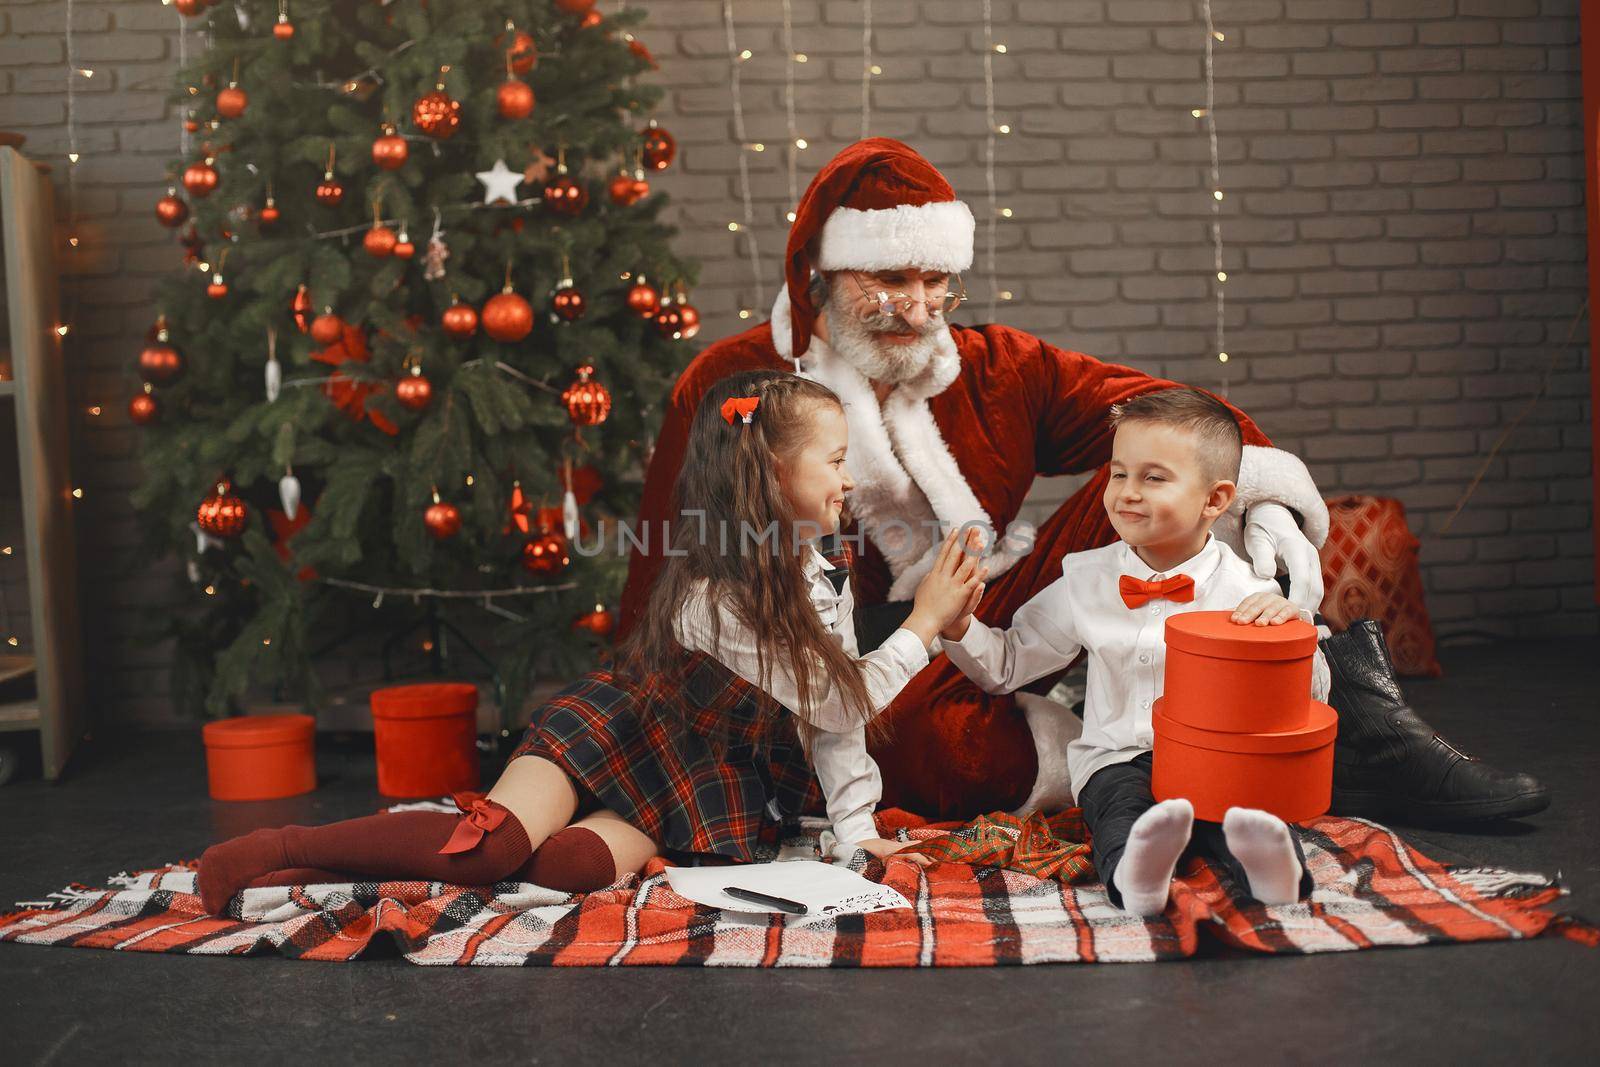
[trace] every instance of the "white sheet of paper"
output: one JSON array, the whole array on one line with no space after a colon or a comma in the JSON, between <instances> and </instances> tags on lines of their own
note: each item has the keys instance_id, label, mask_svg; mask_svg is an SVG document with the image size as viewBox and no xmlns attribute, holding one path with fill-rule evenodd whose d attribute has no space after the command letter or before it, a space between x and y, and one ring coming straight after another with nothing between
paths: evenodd
<instances>
[{"instance_id":1,"label":"white sheet of paper","mask_svg":"<svg viewBox=\"0 0 1600 1067\"><path fill-rule=\"evenodd\" d=\"M852 914L912 906L896 889L872 881L845 867L812 860L704 867L671 867L666 870L667 881L678 895L700 904L729 911L782 913L777 909L727 896L721 889L731 886L754 891L806 904L809 915Z\"/></svg>"}]
</instances>

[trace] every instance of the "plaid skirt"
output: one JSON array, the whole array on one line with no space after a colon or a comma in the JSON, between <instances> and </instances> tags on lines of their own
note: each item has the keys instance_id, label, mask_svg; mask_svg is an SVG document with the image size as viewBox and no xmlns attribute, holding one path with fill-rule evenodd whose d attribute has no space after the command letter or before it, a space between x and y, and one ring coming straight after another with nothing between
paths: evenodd
<instances>
[{"instance_id":1,"label":"plaid skirt","mask_svg":"<svg viewBox=\"0 0 1600 1067\"><path fill-rule=\"evenodd\" d=\"M584 675L534 711L525 735L511 758L534 754L558 764L585 791L664 848L678 852L714 853L742 861L752 861L761 829L778 820L821 809L821 791L800 743L793 716L767 694L703 652L685 652L680 667L639 681L601 670Z\"/></svg>"}]
</instances>

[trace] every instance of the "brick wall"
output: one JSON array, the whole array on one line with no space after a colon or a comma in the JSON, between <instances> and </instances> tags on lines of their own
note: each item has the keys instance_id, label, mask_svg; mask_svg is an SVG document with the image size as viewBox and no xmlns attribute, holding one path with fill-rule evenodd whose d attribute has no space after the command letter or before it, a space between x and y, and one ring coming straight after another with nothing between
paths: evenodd
<instances>
[{"instance_id":1,"label":"brick wall","mask_svg":"<svg viewBox=\"0 0 1600 1067\"><path fill-rule=\"evenodd\" d=\"M1214 0L1218 123L1223 171L1231 395L1280 444L1305 456L1325 493L1376 492L1400 497L1420 535L1429 608L1441 635L1595 633L1585 325L1564 344L1586 284L1577 5L1573 0ZM996 189L1013 216L998 222L999 284L1016 295L997 317L1059 344L1209 387L1223 384L1212 353L1206 138L1188 110L1204 102L1198 5L1181 0L994 0L996 117L1014 130L998 140ZM139 613L172 601L170 568L143 560L125 495L136 480L136 435L122 413L153 280L173 262L169 237L150 217L178 137L164 94L176 59L176 15L153 0L75 3L79 60L97 73L79 81L81 250L66 289L77 327L69 343L79 407L103 402L108 414L81 423L75 460L87 490L81 529L87 624L98 703L108 715L155 721L166 714L159 654L136 637ZM736 10L747 135L768 149L749 156L760 256L760 294L731 221L742 216L720 0L658 1L643 37L660 61L668 95L660 118L683 146L679 163L656 182L675 198L681 248L702 260L705 339L739 329L741 307L763 317L778 284L788 199L779 0L738 0ZM906 138L939 165L984 218L982 32L976 0L874 0L871 133ZM794 0L796 111L801 136L800 183L861 129L861 3ZM0 126L25 132L33 155L65 168L63 3L13 0L0 12ZM1443 527L1483 459L1543 385L1543 396L1490 464L1481 485L1447 532ZM1058 479L1037 485L1032 507L1043 514L1071 485ZM967 280L982 313L990 286L980 272Z\"/></svg>"}]
</instances>

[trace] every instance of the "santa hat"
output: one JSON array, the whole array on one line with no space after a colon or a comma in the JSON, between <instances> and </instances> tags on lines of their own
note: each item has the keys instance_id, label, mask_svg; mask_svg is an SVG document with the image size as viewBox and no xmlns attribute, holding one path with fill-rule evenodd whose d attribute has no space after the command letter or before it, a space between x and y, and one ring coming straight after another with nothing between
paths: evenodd
<instances>
[{"instance_id":1,"label":"santa hat","mask_svg":"<svg viewBox=\"0 0 1600 1067\"><path fill-rule=\"evenodd\" d=\"M796 358L807 350L817 313L807 292L812 271L840 270L880 271L903 266L952 273L967 269L972 263L975 222L969 206L957 199L952 187L933 165L906 144L889 138L870 138L846 147L814 177L797 207L786 248L785 278L790 307L791 350Z\"/></svg>"}]
</instances>

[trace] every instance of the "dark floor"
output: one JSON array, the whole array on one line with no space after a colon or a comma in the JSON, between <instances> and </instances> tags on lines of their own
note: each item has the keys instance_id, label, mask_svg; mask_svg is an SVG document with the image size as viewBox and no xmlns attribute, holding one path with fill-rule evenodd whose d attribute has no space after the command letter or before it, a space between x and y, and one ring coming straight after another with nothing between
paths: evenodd
<instances>
[{"instance_id":1,"label":"dark floor","mask_svg":"<svg viewBox=\"0 0 1600 1067\"><path fill-rule=\"evenodd\" d=\"M1600 1041L1600 950L1551 940L1352 953L1288 959L1212 958L1182 963L924 971L419 969L392 956L339 966L263 958L209 960L0 944L0 1034L5 1062L214 1062L613 1061L642 1056L674 1063L957 1060L1114 1062L1119 1059L1234 1062L1347 1060L1593 1062ZM372 811L377 804L370 758L359 745L326 744L320 757L323 787L306 798L258 804L218 804L207 800L198 730L99 742L81 756L59 786L25 780L0 789L0 901L33 898L67 883L198 854L210 841L261 825L325 821ZM1417 830L1406 835L1429 856L1561 873L1573 890L1569 909L1600 920L1599 646L1573 642L1449 650L1445 678L1408 687L1418 708L1458 745L1543 776L1557 799L1544 815L1482 835Z\"/></svg>"}]
</instances>

